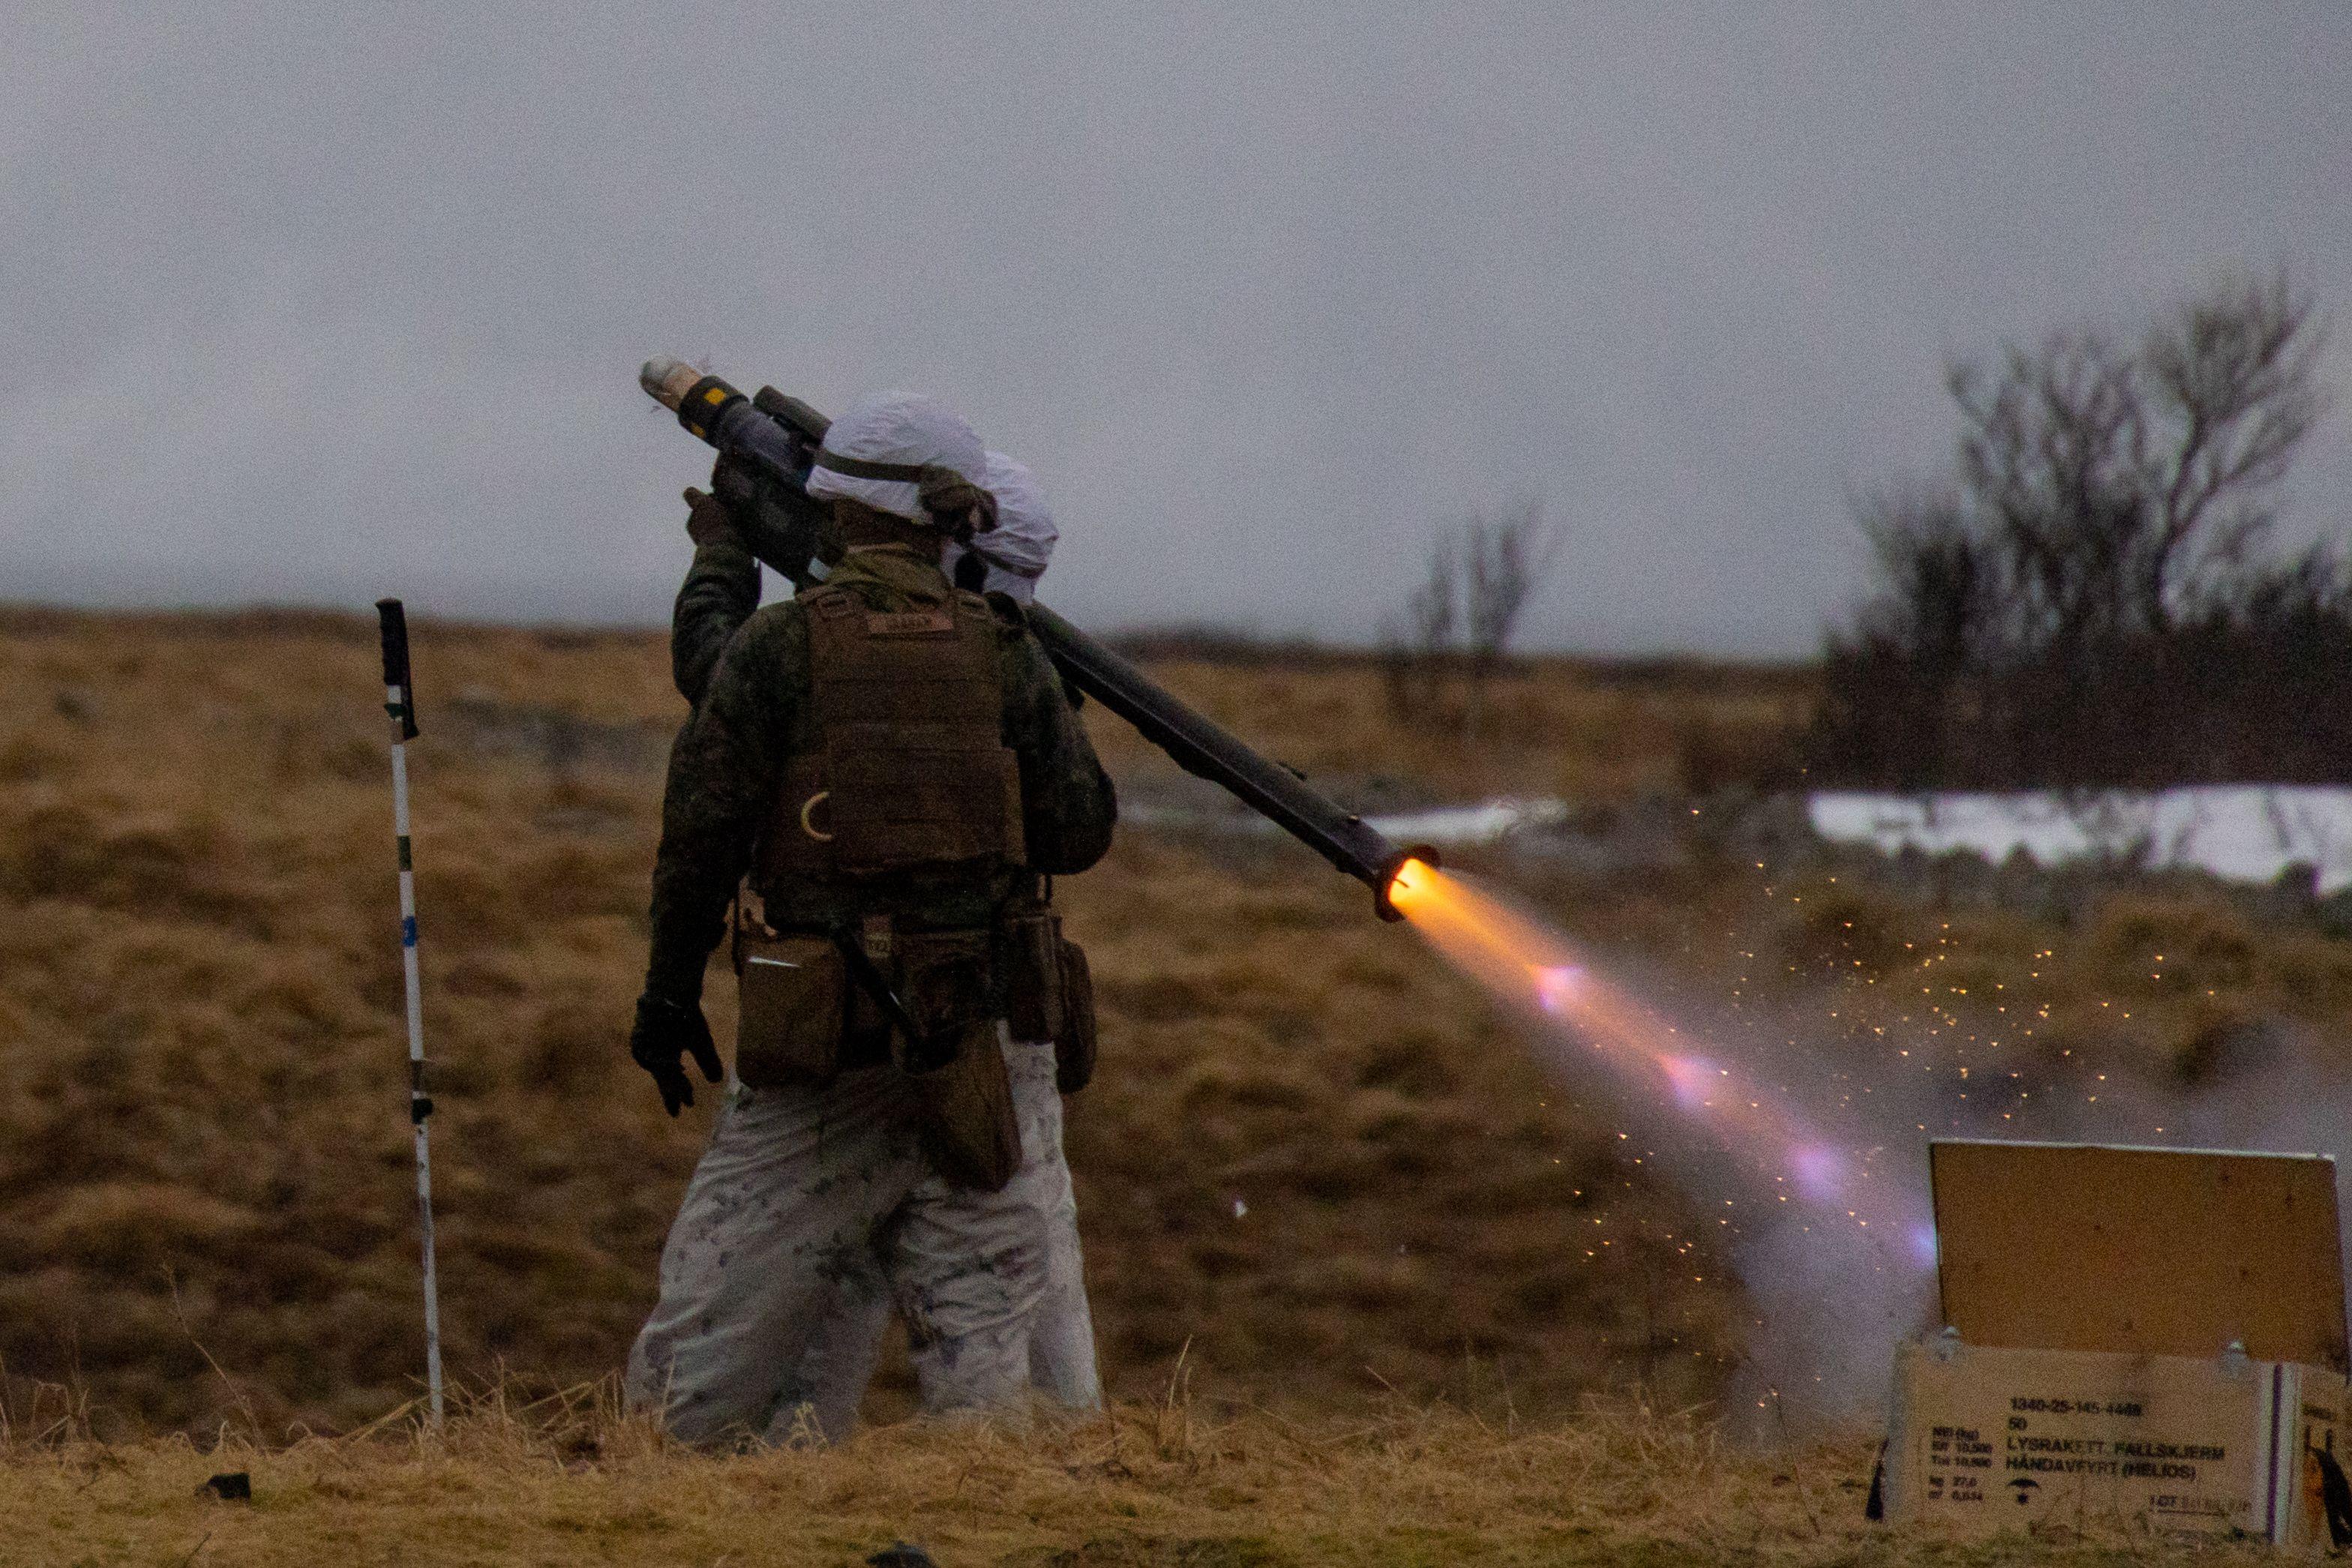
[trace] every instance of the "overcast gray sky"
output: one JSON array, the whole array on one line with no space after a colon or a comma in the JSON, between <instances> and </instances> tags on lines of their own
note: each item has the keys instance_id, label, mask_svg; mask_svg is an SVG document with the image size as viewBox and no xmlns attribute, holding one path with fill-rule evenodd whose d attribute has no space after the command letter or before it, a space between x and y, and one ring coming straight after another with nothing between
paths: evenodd
<instances>
[{"instance_id":1,"label":"overcast gray sky","mask_svg":"<svg viewBox=\"0 0 2352 1568\"><path fill-rule=\"evenodd\" d=\"M1558 647L1801 653L1863 580L1843 491L1945 458L1951 427L1937 381L1943 358L2084 318L2128 321L2231 266L2286 263L2342 318L2352 316L2352 5L1464 5L102 6L18 3L0 12L0 597L109 603L341 602L400 591L420 611L488 618L660 621L687 555L677 490L706 474L708 455L641 396L635 364L667 351L833 406L877 385L933 391L1037 470L1066 526L1046 597L1099 627L1204 622L1343 640L1369 637L1444 517L1539 492L1570 531L1559 572L1530 615L1531 641ZM2352 444L2342 412L2312 442L2294 499L2305 529L2352 520Z\"/></svg>"}]
</instances>

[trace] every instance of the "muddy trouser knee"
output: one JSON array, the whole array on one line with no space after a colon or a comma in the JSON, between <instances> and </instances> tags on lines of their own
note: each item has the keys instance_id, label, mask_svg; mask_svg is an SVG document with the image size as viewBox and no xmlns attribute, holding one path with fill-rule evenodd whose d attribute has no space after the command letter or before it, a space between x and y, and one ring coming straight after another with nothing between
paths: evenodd
<instances>
[{"instance_id":1,"label":"muddy trouser knee","mask_svg":"<svg viewBox=\"0 0 2352 1568\"><path fill-rule=\"evenodd\" d=\"M823 1090L738 1091L724 1109L664 1249L661 1301L633 1351L626 1388L633 1406L659 1410L677 1436L701 1442L735 1433L783 1441L811 1419L826 1437L841 1437L855 1421L891 1301L906 1318L927 1410L1001 1409L1021 1403L1031 1374L1033 1325L1057 1257L1068 1280L1076 1281L1076 1239L1049 1046L1006 1047L1023 1137L1024 1165L1001 1193L950 1187L920 1155L905 1082L885 1069L852 1073ZM1091 1335L1077 1282L1085 1373L1092 1377ZM1063 1386L1045 1390L1063 1403L1081 1403ZM1066 1312L1057 1343L1070 1340Z\"/></svg>"},{"instance_id":2,"label":"muddy trouser knee","mask_svg":"<svg viewBox=\"0 0 2352 1568\"><path fill-rule=\"evenodd\" d=\"M1052 1047L1014 1047L1009 1051L1025 1164L1043 1167L1010 1198L1017 1223L1027 1223L1019 1211L1045 1202L1045 1284L1030 1320L1027 1383L1032 1391L1064 1407L1096 1410L1102 1404L1091 1321L1084 1282L1074 1195L1061 1139L1061 1101L1058 1092L1046 1092L1042 1070ZM805 1385L828 1436L840 1436L832 1412L856 1409L862 1402L891 1306L878 1255L856 1280L843 1281L807 1347ZM954 1232L987 1233L991 1212L1008 1203L1004 1195L952 1192L941 1197L933 1221ZM969 1405L984 1404L963 1378L941 1378L942 1398Z\"/></svg>"},{"instance_id":3,"label":"muddy trouser knee","mask_svg":"<svg viewBox=\"0 0 2352 1568\"><path fill-rule=\"evenodd\" d=\"M791 1436L806 1413L827 1436L845 1434L854 1419L880 1327L873 1239L919 1186L937 1180L919 1149L907 1084L890 1070L847 1072L829 1087L734 1091L724 1106L664 1247L659 1301L631 1352L625 1391L633 1406L658 1411L671 1431L687 1441L706 1442L733 1435L779 1439ZM861 1346L842 1326L866 1320L875 1324Z\"/></svg>"}]
</instances>

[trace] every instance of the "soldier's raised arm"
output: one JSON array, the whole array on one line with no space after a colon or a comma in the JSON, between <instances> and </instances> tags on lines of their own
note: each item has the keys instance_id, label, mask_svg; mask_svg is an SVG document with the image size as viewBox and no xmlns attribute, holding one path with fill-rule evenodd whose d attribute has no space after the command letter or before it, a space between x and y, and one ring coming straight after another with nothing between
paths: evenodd
<instances>
[{"instance_id":1,"label":"soldier's raised arm","mask_svg":"<svg viewBox=\"0 0 2352 1568\"><path fill-rule=\"evenodd\" d=\"M1006 631L1004 683L1007 745L1016 753L1021 772L1027 860L1031 869L1050 875L1073 874L1091 868L1108 852L1117 818L1116 791L1042 646L1020 622L1018 609L997 596L992 596Z\"/></svg>"},{"instance_id":2,"label":"soldier's raised arm","mask_svg":"<svg viewBox=\"0 0 2352 1568\"><path fill-rule=\"evenodd\" d=\"M696 547L692 563L673 604L671 654L675 685L690 705L699 706L724 649L758 607L761 591L758 563L738 530L725 503L715 496L689 487L685 494L690 508L688 531Z\"/></svg>"}]
</instances>

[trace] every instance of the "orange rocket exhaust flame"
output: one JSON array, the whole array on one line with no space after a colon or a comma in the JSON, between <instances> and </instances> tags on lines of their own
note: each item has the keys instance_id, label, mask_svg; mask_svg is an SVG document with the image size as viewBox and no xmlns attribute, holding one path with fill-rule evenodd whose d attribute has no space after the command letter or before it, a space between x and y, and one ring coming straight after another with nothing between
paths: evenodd
<instances>
[{"instance_id":1,"label":"orange rocket exhaust flame","mask_svg":"<svg viewBox=\"0 0 2352 1568\"><path fill-rule=\"evenodd\" d=\"M1725 1150L1753 1166L1787 1203L1792 1199L1843 1214L1867 1229L1871 1218L1858 1189L1865 1172L1806 1123L1779 1092L1707 1058L1678 1030L1598 973L1562 932L1460 878L1417 860L1407 860L1386 889L1388 901L1441 955L1502 1000L1548 1021L1566 1026L1622 1080L1688 1119L1703 1122Z\"/></svg>"},{"instance_id":2,"label":"orange rocket exhaust flame","mask_svg":"<svg viewBox=\"0 0 2352 1568\"><path fill-rule=\"evenodd\" d=\"M1408 861L1399 871L1390 889L1390 901L1441 954L1505 1000L1580 1028L1595 1048L1628 1064L1654 1069L1672 1086L1677 1074L1666 1064L1683 1051L1674 1030L1596 975L1564 935L1459 878L1416 861Z\"/></svg>"}]
</instances>

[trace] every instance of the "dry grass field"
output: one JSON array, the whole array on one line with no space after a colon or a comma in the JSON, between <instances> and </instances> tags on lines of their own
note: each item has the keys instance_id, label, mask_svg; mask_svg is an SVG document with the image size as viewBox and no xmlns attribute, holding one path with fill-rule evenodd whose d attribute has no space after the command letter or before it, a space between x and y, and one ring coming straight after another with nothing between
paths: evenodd
<instances>
[{"instance_id":1,"label":"dry grass field","mask_svg":"<svg viewBox=\"0 0 2352 1568\"><path fill-rule=\"evenodd\" d=\"M421 1358L383 725L371 623L330 616L92 617L23 610L0 627L0 1341L9 1399L50 1383L86 1394L100 1431L205 1426L235 1413L266 1432L351 1429L407 1398ZM1111 1385L1130 1394L1164 1387L1181 1354L1203 1389L1304 1403L1441 1394L1530 1410L1644 1378L1670 1402L1704 1397L1733 1351L1734 1290L1717 1267L1686 1268L1685 1207L1552 1091L1500 1020L1402 930L1370 920L1367 893L1279 840L1239 852L1136 834L1064 894L1106 1000L1107 1068L1071 1113L1092 1282ZM425 625L415 639L424 737L413 748L446 1318L455 1369L570 1385L614 1368L649 1301L659 1243L708 1115L670 1123L622 1048L643 956L643 908L667 739L681 716L657 638ZM1246 734L1280 737L1307 764L1356 775L1433 768L1383 716L1373 674L1191 662L1165 674ZM1557 709L1574 742L1498 755L1528 786L1634 779L1622 731L1671 723L1634 697L1564 678L1528 682L1513 700ZM1130 785L1167 765L1098 716L1104 747Z\"/></svg>"},{"instance_id":2,"label":"dry grass field","mask_svg":"<svg viewBox=\"0 0 2352 1568\"><path fill-rule=\"evenodd\" d=\"M723 1458L684 1453L610 1412L592 1393L528 1410L489 1403L459 1416L437 1440L404 1423L355 1437L256 1448L236 1438L202 1449L184 1438L119 1445L20 1442L0 1457L0 1564L131 1563L291 1568L315 1563L692 1564L854 1565L901 1541L920 1546L942 1568L1380 1568L1599 1564L1912 1565L2248 1563L2273 1559L2246 1548L2186 1549L2124 1531L1960 1543L1868 1524L1861 1513L1871 1441L1842 1437L1762 1454L1728 1449L1704 1423L1621 1405L1595 1406L1571 1423L1528 1427L1483 1422L1458 1411L1390 1407L1336 1421L1251 1412L1213 1422L1177 1400L1122 1406L1103 1417L1018 1432L909 1423L866 1432L836 1448L772 1450ZM199 1494L208 1477L232 1469L250 1474L253 1501L227 1504Z\"/></svg>"},{"instance_id":3,"label":"dry grass field","mask_svg":"<svg viewBox=\"0 0 2352 1568\"><path fill-rule=\"evenodd\" d=\"M885 1374L869 1431L838 1451L689 1459L610 1412L597 1397L650 1301L657 1248L709 1115L671 1123L624 1053L667 743L680 716L658 636L420 625L415 648L425 736L413 748L444 1288L452 1370L484 1395L437 1447L400 1420L421 1364L384 740L372 623L324 615L92 616L26 609L0 614L0 1562L849 1562L902 1534L940 1547L944 1564L2008 1561L2026 1549L1888 1542L1857 1521L1867 1437L1756 1455L1726 1448L1706 1418L1739 1357L1751 1309L1695 1200L1615 1136L1611 1106L1564 1094L1505 1016L1317 859L1284 841L1140 830L1062 894L1103 992L1106 1067L1070 1113L1089 1273L1116 1417L1020 1437L907 1424L904 1371ZM1931 907L1833 872L1751 864L1703 840L1686 864L1615 876L1514 867L1519 889L1693 1018L1802 1018L1861 1071L1895 1049L1969 1051L2005 1039L2018 1066L2117 1072L2173 1088L2227 1074L2233 1030L2283 1017L2331 1053L2352 1006L2352 947L2186 886L2104 895L2075 920ZM1556 793L1602 808L1704 787L1780 746L1806 700L1801 674L1538 663L1501 685L1474 747L1398 723L1370 660L1172 647L1150 660L1159 677L1244 735L1367 800ZM1092 727L1130 797L1150 800L1182 781L1113 719ZM252 1509L194 1500L197 1480L231 1467L256 1472ZM2155 1548L2039 1542L2035 1559L2160 1560Z\"/></svg>"},{"instance_id":4,"label":"dry grass field","mask_svg":"<svg viewBox=\"0 0 2352 1568\"><path fill-rule=\"evenodd\" d=\"M1799 667L1725 665L1668 660L1613 662L1556 658L1525 660L1495 678L1480 703L1475 736L1468 743L1450 727L1400 717L1381 660L1357 653L1198 644L1173 638L1141 645L1152 675L1227 727L1311 775L1378 789L1386 785L1450 801L1499 795L1555 796L1587 803L1622 803L1651 795L1711 789L1731 775L1780 765L1792 732L1808 718L1816 684L1811 671ZM1150 778L1169 765L1117 721L1104 721L1093 733L1123 774ZM1460 693L1449 685L1435 706L1440 716L1459 718Z\"/></svg>"}]
</instances>

